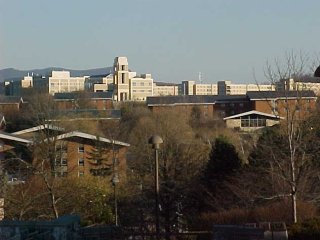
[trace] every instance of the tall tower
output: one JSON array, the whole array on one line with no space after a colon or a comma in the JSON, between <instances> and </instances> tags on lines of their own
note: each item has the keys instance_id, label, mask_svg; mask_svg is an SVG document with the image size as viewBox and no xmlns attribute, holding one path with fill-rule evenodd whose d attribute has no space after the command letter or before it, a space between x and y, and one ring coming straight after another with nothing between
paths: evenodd
<instances>
[{"instance_id":1,"label":"tall tower","mask_svg":"<svg viewBox=\"0 0 320 240\"><path fill-rule=\"evenodd\" d=\"M129 73L128 62L127 57L116 57L114 61L114 74L113 79L114 87L114 96L116 101L124 101L129 100Z\"/></svg>"}]
</instances>

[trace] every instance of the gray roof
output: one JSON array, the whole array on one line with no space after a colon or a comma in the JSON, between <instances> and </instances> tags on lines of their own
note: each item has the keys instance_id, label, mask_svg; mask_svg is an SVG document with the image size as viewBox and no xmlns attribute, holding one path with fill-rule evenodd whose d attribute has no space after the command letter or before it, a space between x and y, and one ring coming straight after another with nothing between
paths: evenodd
<instances>
[{"instance_id":1,"label":"gray roof","mask_svg":"<svg viewBox=\"0 0 320 240\"><path fill-rule=\"evenodd\" d=\"M24 101L23 100L21 97L17 96L0 96L0 104L10 104L15 103L17 104Z\"/></svg>"},{"instance_id":2,"label":"gray roof","mask_svg":"<svg viewBox=\"0 0 320 240\"><path fill-rule=\"evenodd\" d=\"M87 92L83 93L75 92L69 92L65 93L55 93L54 96L54 100L69 100L82 98L99 99L112 99L112 92Z\"/></svg>"},{"instance_id":3,"label":"gray roof","mask_svg":"<svg viewBox=\"0 0 320 240\"><path fill-rule=\"evenodd\" d=\"M175 83L171 83L159 82L153 82L158 86L179 86L179 84Z\"/></svg>"},{"instance_id":4,"label":"gray roof","mask_svg":"<svg viewBox=\"0 0 320 240\"><path fill-rule=\"evenodd\" d=\"M248 90L247 95L250 100L257 100L276 99L287 99L294 98L292 99L301 98L316 98L316 96L314 92L310 90L306 91L249 91Z\"/></svg>"},{"instance_id":5,"label":"gray roof","mask_svg":"<svg viewBox=\"0 0 320 240\"><path fill-rule=\"evenodd\" d=\"M234 101L238 100L242 101L246 99L246 95L231 95L227 96L209 95L183 95L179 96L163 96L151 97L147 97L147 104L148 106L157 105L162 105L193 104L214 104L217 102L225 101L229 100L230 101Z\"/></svg>"}]
</instances>

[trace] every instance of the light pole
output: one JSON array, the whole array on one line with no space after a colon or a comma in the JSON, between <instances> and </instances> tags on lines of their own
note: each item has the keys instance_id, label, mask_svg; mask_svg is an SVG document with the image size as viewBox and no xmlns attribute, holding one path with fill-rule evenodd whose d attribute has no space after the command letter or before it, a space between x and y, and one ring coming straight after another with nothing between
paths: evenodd
<instances>
[{"instance_id":1,"label":"light pole","mask_svg":"<svg viewBox=\"0 0 320 240\"><path fill-rule=\"evenodd\" d=\"M114 188L114 203L115 219L115 225L118 226L118 214L117 199L116 185L120 182L119 178L118 173L114 173L114 175L112 179L112 184Z\"/></svg>"},{"instance_id":2,"label":"light pole","mask_svg":"<svg viewBox=\"0 0 320 240\"><path fill-rule=\"evenodd\" d=\"M152 144L152 147L155 151L155 201L156 199L155 208L156 226L156 233L157 239L160 239L159 232L160 234L159 217L159 168L158 151L160 147L160 144L164 143L161 137L157 135L153 135L153 136L149 138L149 144Z\"/></svg>"},{"instance_id":3,"label":"light pole","mask_svg":"<svg viewBox=\"0 0 320 240\"><path fill-rule=\"evenodd\" d=\"M113 177L111 181L114 189L114 203L115 221L115 226L118 226L118 214L117 197L117 192L116 185L120 182L119 178L118 169L118 161L117 157L118 149L115 148L115 142L116 141L112 140L112 145L113 163Z\"/></svg>"}]
</instances>

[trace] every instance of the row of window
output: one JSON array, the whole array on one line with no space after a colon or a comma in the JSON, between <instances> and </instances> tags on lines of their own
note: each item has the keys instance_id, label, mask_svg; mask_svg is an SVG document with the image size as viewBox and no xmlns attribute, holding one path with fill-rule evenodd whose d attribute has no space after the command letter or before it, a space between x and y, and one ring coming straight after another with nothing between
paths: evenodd
<instances>
[{"instance_id":1,"label":"row of window","mask_svg":"<svg viewBox=\"0 0 320 240\"><path fill-rule=\"evenodd\" d=\"M227 106L231 107L235 107L237 104L234 103L226 104L223 103L219 105L223 108ZM244 105L244 103L238 103L239 108L240 107L243 107Z\"/></svg>"},{"instance_id":2,"label":"row of window","mask_svg":"<svg viewBox=\"0 0 320 240\"><path fill-rule=\"evenodd\" d=\"M59 160L56 160L55 165L56 166L67 166L68 164L68 162L66 158L63 158ZM84 158L79 158L78 161L78 166L84 166L85 162L84 164Z\"/></svg>"},{"instance_id":3,"label":"row of window","mask_svg":"<svg viewBox=\"0 0 320 240\"><path fill-rule=\"evenodd\" d=\"M241 119L241 127L265 127L266 125L266 119Z\"/></svg>"},{"instance_id":4,"label":"row of window","mask_svg":"<svg viewBox=\"0 0 320 240\"><path fill-rule=\"evenodd\" d=\"M54 174L58 177L65 177L69 174L68 173L67 171L59 171ZM78 176L80 177L84 176L84 171L78 171Z\"/></svg>"},{"instance_id":5,"label":"row of window","mask_svg":"<svg viewBox=\"0 0 320 240\"><path fill-rule=\"evenodd\" d=\"M150 92L151 94L152 90L133 90L133 92Z\"/></svg>"},{"instance_id":6,"label":"row of window","mask_svg":"<svg viewBox=\"0 0 320 240\"><path fill-rule=\"evenodd\" d=\"M132 86L152 86L152 83L145 84L144 82L140 82L140 84L137 84L137 82L132 82Z\"/></svg>"}]
</instances>

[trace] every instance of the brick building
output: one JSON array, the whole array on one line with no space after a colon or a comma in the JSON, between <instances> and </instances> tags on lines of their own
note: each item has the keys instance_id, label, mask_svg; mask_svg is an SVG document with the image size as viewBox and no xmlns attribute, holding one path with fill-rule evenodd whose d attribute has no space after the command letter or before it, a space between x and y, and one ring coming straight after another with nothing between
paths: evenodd
<instances>
[{"instance_id":1,"label":"brick building","mask_svg":"<svg viewBox=\"0 0 320 240\"><path fill-rule=\"evenodd\" d=\"M187 116L188 118L196 107L200 111L201 117L208 118L216 118L218 117L223 118L250 111L256 111L277 116L286 118L288 111L293 112L293 110L301 116L307 116L310 112L316 108L316 102L317 98L313 91L288 91L284 92L268 91L250 91L243 95L235 95L225 96L215 95L199 96L195 95L183 96L173 96L151 97L147 97L147 105L152 111L156 112L168 109L174 109L181 112Z\"/></svg>"},{"instance_id":2,"label":"brick building","mask_svg":"<svg viewBox=\"0 0 320 240\"><path fill-rule=\"evenodd\" d=\"M58 176L63 176L70 175L74 176L97 175L104 169L111 170L114 163L116 164L120 177L125 178L126 162L126 156L127 150L130 145L127 143L78 131L68 132L64 132L64 129L52 125L46 124L12 133L4 133L0 134L1 152L14 149L17 145L25 146L25 149L37 149L37 146L44 144L52 144L55 152L55 174ZM36 162L36 154L30 153L31 159L22 159L31 162ZM96 153L99 149L101 155L99 159ZM18 152L16 152L17 155L22 155ZM26 147L34 145L32 148ZM101 164L96 161L101 160ZM14 151L20 151L17 149Z\"/></svg>"},{"instance_id":3,"label":"brick building","mask_svg":"<svg viewBox=\"0 0 320 240\"><path fill-rule=\"evenodd\" d=\"M108 92L71 92L69 93L57 93L54 95L54 99L55 107L59 110L63 110L84 109L92 109L101 110L112 109L113 105L112 100L112 93Z\"/></svg>"}]
</instances>

